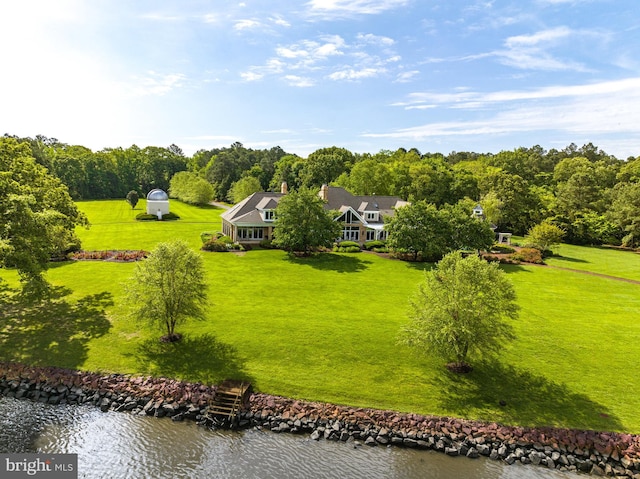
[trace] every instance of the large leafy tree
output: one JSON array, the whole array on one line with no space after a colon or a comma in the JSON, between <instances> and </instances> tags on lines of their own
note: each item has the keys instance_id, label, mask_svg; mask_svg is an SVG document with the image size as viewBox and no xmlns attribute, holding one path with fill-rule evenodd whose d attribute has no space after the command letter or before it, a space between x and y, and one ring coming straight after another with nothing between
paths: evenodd
<instances>
[{"instance_id":1,"label":"large leafy tree","mask_svg":"<svg viewBox=\"0 0 640 479\"><path fill-rule=\"evenodd\" d=\"M488 222L477 218L471 214L474 203L469 201L462 201L455 205L446 205L439 210L442 222L447 226L442 229L447 235L447 252L458 250L473 250L482 251L487 250L492 246L495 241L495 234Z\"/></svg>"},{"instance_id":2,"label":"large leafy tree","mask_svg":"<svg viewBox=\"0 0 640 479\"><path fill-rule=\"evenodd\" d=\"M276 220L274 234L274 244L287 252L300 252L308 254L320 247L329 247L340 234L341 224L333 220L335 216L332 212L325 209L323 201L313 190L302 189L297 192L292 192L281 198L279 203L275 210Z\"/></svg>"},{"instance_id":3,"label":"large leafy tree","mask_svg":"<svg viewBox=\"0 0 640 479\"><path fill-rule=\"evenodd\" d=\"M640 183L619 183L611 192L612 203L606 217L623 232L622 245L629 247L636 247L640 246Z\"/></svg>"},{"instance_id":4,"label":"large leafy tree","mask_svg":"<svg viewBox=\"0 0 640 479\"><path fill-rule=\"evenodd\" d=\"M75 226L88 224L86 217L79 211L69 195L68 190L59 179L49 174L46 169L34 160L29 144L7 137L0 139L0 265L16 267L26 289L34 293L44 293L48 287L43 275L51 258L62 255L69 250L79 247L79 241L75 234Z\"/></svg>"},{"instance_id":5,"label":"large leafy tree","mask_svg":"<svg viewBox=\"0 0 640 479\"><path fill-rule=\"evenodd\" d=\"M149 322L166 331L163 340L169 342L177 341L182 337L175 332L176 325L189 319L204 319L207 302L207 292L206 275L201 256L193 250L182 239L170 242L161 243L152 251L147 259L137 263L132 276L125 286L126 298L132 309L132 315L135 319Z\"/></svg>"},{"instance_id":6,"label":"large leafy tree","mask_svg":"<svg viewBox=\"0 0 640 479\"><path fill-rule=\"evenodd\" d=\"M426 261L441 257L448 249L448 225L443 222L440 214L435 206L424 201L419 201L396 209L394 216L389 219L385 227L388 232L388 247L395 252L410 255L416 261L421 258Z\"/></svg>"},{"instance_id":7,"label":"large leafy tree","mask_svg":"<svg viewBox=\"0 0 640 479\"><path fill-rule=\"evenodd\" d=\"M262 191L262 186L259 179L253 176L245 176L233 184L230 190L229 195L233 203L237 203L254 193Z\"/></svg>"},{"instance_id":8,"label":"large leafy tree","mask_svg":"<svg viewBox=\"0 0 640 479\"><path fill-rule=\"evenodd\" d=\"M471 370L468 362L469 358L488 357L498 352L504 343L514 337L511 324L506 320L517 318L519 309L513 285L496 263L489 263L475 255L464 258L459 252L452 252L445 256L433 270L425 273L425 279L415 296L411 299L410 322L402 330L401 339L404 343L423 349L426 353L436 355L449 362L448 367L453 370L462 372Z\"/></svg>"},{"instance_id":9,"label":"large leafy tree","mask_svg":"<svg viewBox=\"0 0 640 479\"><path fill-rule=\"evenodd\" d=\"M310 188L319 187L323 184L328 184L336 179L344 172L350 169L354 158L352 153L346 149L333 146L329 148L324 148L317 150L309 155L306 161L303 162L303 168L300 174L302 185Z\"/></svg>"},{"instance_id":10,"label":"large leafy tree","mask_svg":"<svg viewBox=\"0 0 640 479\"><path fill-rule=\"evenodd\" d=\"M169 194L172 198L176 198L182 201L190 204L205 205L209 203L213 198L214 194L214 188L207 180L191 172L186 171L182 171L175 174L170 181Z\"/></svg>"}]
</instances>

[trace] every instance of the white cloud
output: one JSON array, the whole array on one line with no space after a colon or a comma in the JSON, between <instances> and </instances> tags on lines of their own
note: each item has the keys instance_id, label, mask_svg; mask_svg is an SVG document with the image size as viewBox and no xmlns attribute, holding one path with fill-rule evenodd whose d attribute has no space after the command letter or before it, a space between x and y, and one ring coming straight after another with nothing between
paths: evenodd
<instances>
[{"instance_id":1,"label":"white cloud","mask_svg":"<svg viewBox=\"0 0 640 479\"><path fill-rule=\"evenodd\" d=\"M289 85L299 87L310 87L315 85L315 82L311 79L306 77L302 77L294 75L286 75L284 78Z\"/></svg>"},{"instance_id":2,"label":"white cloud","mask_svg":"<svg viewBox=\"0 0 640 479\"><path fill-rule=\"evenodd\" d=\"M587 71L585 67L579 63L556 57L549 52L556 45L578 35L579 33L565 27L559 27L553 29L545 30L529 35L518 35L507 38L504 44L506 49L494 53L502 63L521 69L538 70L548 70L557 71L566 70Z\"/></svg>"},{"instance_id":3,"label":"white cloud","mask_svg":"<svg viewBox=\"0 0 640 479\"><path fill-rule=\"evenodd\" d=\"M311 0L307 5L312 15L318 15L326 17L330 17L347 16L369 14L379 14L389 10L397 8L406 4L409 0Z\"/></svg>"},{"instance_id":4,"label":"white cloud","mask_svg":"<svg viewBox=\"0 0 640 479\"><path fill-rule=\"evenodd\" d=\"M290 27L292 25L286 20L279 15L275 15L269 18L269 20L274 24L280 26L286 27Z\"/></svg>"},{"instance_id":5,"label":"white cloud","mask_svg":"<svg viewBox=\"0 0 640 479\"><path fill-rule=\"evenodd\" d=\"M134 77L133 82L126 84L126 88L132 93L137 96L152 95L162 96L175 89L182 87L187 79L186 75L180 73L164 74L160 74L150 70L145 77Z\"/></svg>"},{"instance_id":6,"label":"white cloud","mask_svg":"<svg viewBox=\"0 0 640 479\"><path fill-rule=\"evenodd\" d=\"M420 74L421 73L417 70L411 70L413 71L408 71L400 72L397 76L395 82L402 83L406 83L412 81L416 76Z\"/></svg>"},{"instance_id":7,"label":"white cloud","mask_svg":"<svg viewBox=\"0 0 640 479\"><path fill-rule=\"evenodd\" d=\"M576 98L581 97L587 98L608 95L615 95L619 97L640 88L640 77L633 77L628 79L580 85L543 87L529 90L507 90L485 93L463 89L459 92L447 93L416 92L409 95L409 99L405 102L394 103L394 106L402 106L408 109L422 106L426 104L451 108L465 108L472 109L489 106L494 106L499 103L516 102L531 100L547 100L572 97Z\"/></svg>"},{"instance_id":8,"label":"white cloud","mask_svg":"<svg viewBox=\"0 0 640 479\"><path fill-rule=\"evenodd\" d=\"M357 35L357 39L362 42L375 45L386 46L391 46L396 42L392 38L384 36L379 36L372 34L363 34L361 33Z\"/></svg>"},{"instance_id":9,"label":"white cloud","mask_svg":"<svg viewBox=\"0 0 640 479\"><path fill-rule=\"evenodd\" d=\"M241 78L246 81L248 82L252 82L261 80L264 76L264 74L255 72L256 71L247 71L249 72L244 72L240 73Z\"/></svg>"},{"instance_id":10,"label":"white cloud","mask_svg":"<svg viewBox=\"0 0 640 479\"><path fill-rule=\"evenodd\" d=\"M262 24L259 22L255 20L249 19L244 19L237 21L234 25L234 29L239 31L253 29L261 26Z\"/></svg>"},{"instance_id":11,"label":"white cloud","mask_svg":"<svg viewBox=\"0 0 640 479\"><path fill-rule=\"evenodd\" d=\"M525 133L535 135L535 132L554 131L572 141L578 135L596 138L606 134L631 135L638 139L634 143L640 147L640 110L636 107L640 102L640 76L623 80L581 85L548 87L525 91L502 91L485 94L470 91L448 94L414 94L410 108L428 109L438 106L452 108L458 106L469 108L483 107L474 118L464 121L439 121L383 133L366 133L364 137L391 138L418 141L426 138L475 136L479 135Z\"/></svg>"},{"instance_id":12,"label":"white cloud","mask_svg":"<svg viewBox=\"0 0 640 479\"><path fill-rule=\"evenodd\" d=\"M365 78L369 78L377 76L386 71L383 69L365 68L360 70L348 69L335 72L329 75L328 78L332 80L345 80L352 81L359 80Z\"/></svg>"}]
</instances>

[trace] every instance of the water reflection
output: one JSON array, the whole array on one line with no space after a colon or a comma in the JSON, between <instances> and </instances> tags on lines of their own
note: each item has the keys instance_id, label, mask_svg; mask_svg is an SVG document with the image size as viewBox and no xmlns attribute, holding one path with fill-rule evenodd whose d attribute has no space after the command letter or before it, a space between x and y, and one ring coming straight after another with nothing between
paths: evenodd
<instances>
[{"instance_id":1,"label":"water reflection","mask_svg":"<svg viewBox=\"0 0 640 479\"><path fill-rule=\"evenodd\" d=\"M441 479L476 478L531 479L542 478L571 479L577 476L530 466L507 466L499 462L481 459L452 458L440 453L407 449L360 446L355 448L353 442L343 443L311 440L306 436L280 435L266 431L250 430L242 432L212 431L197 426L191 422L177 423L165 418L159 419L112 412L103 413L94 408L74 406L52 406L0 397L0 452L23 452L78 453L79 477L94 478L169 478L235 478L331 479L338 478L420 479L425 478Z\"/></svg>"}]
</instances>

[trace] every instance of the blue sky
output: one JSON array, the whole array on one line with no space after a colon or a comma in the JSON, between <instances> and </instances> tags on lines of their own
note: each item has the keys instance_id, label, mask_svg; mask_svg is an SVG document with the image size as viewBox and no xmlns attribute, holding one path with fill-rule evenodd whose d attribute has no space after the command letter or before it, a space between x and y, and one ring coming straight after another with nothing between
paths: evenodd
<instances>
[{"instance_id":1,"label":"blue sky","mask_svg":"<svg viewBox=\"0 0 640 479\"><path fill-rule=\"evenodd\" d=\"M379 0L241 1L19 0L0 3L0 39L3 67L0 77L0 132L27 136L44 135L97 150L107 147L178 144L187 154L239 141L251 149L277 146L303 157L321 147L338 146L360 153L405 147L427 152L476 151L492 152L536 145L549 149L590 142L621 159L640 155L640 17L637 0L558 0L484 1Z\"/></svg>"}]
</instances>

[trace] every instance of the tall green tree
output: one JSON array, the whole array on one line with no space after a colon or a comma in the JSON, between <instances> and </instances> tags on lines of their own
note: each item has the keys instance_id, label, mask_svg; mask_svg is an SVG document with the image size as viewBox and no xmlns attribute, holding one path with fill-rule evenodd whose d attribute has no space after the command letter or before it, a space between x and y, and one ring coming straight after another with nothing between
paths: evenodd
<instances>
[{"instance_id":1,"label":"tall green tree","mask_svg":"<svg viewBox=\"0 0 640 479\"><path fill-rule=\"evenodd\" d=\"M636 247L640 246L640 183L620 183L611 191L611 196L612 202L606 217L623 232L622 245L629 247Z\"/></svg>"},{"instance_id":2,"label":"tall green tree","mask_svg":"<svg viewBox=\"0 0 640 479\"><path fill-rule=\"evenodd\" d=\"M281 198L275 210L276 218L273 243L284 250L290 252L299 252L308 254L320 247L329 247L339 237L341 230L341 224L334 221L335 215L324 208L324 203L314 190L302 189L297 192L292 192Z\"/></svg>"},{"instance_id":3,"label":"tall green tree","mask_svg":"<svg viewBox=\"0 0 640 479\"><path fill-rule=\"evenodd\" d=\"M25 290L37 294L45 293L48 285L43 276L51 257L64 255L68 251L79 248L80 243L75 233L75 226L89 226L85 215L79 211L69 195L68 190L57 177L53 176L31 156L31 150L28 143L19 143L15 138L0 138L0 265L8 266L17 268Z\"/></svg>"},{"instance_id":4,"label":"tall green tree","mask_svg":"<svg viewBox=\"0 0 640 479\"><path fill-rule=\"evenodd\" d=\"M519 311L514 288L504 272L494 263L489 263L475 255L464 258L458 251L447 254L431 271L425 273L425 279L411 300L410 321L401 331L401 341L408 345L420 348L427 354L436 355L447 361L450 369L460 372L470 371L471 367L468 361L472 358L489 357L498 352L505 342L514 338L512 326L507 320L516 319Z\"/></svg>"},{"instance_id":5,"label":"tall green tree","mask_svg":"<svg viewBox=\"0 0 640 479\"><path fill-rule=\"evenodd\" d=\"M229 193L230 199L233 203L237 203L254 193L262 191L262 186L259 179L253 176L245 176L233 184L231 188Z\"/></svg>"},{"instance_id":6,"label":"tall green tree","mask_svg":"<svg viewBox=\"0 0 640 479\"><path fill-rule=\"evenodd\" d=\"M169 192L170 197L178 199L186 203L200 205L206 205L213 199L214 193L214 187L206 180L191 172L185 171L180 171L175 174L170 181Z\"/></svg>"},{"instance_id":7,"label":"tall green tree","mask_svg":"<svg viewBox=\"0 0 640 479\"><path fill-rule=\"evenodd\" d=\"M344 171L349 171L353 163L353 154L348 150L334 146L329 148L324 148L317 150L309 155L306 161L303 162L303 168L300 174L302 185L310 188L319 187L323 184L329 184L341 175Z\"/></svg>"},{"instance_id":8,"label":"tall green tree","mask_svg":"<svg viewBox=\"0 0 640 479\"><path fill-rule=\"evenodd\" d=\"M190 248L187 243L181 240L159 243L146 259L137 263L132 276L125 285L125 297L131 308L131 314L133 318L155 325L167 333L161 338L169 343L181 340L181 335L175 332L176 326L189 319L204 319L207 305L207 290L206 275L201 256Z\"/></svg>"}]
</instances>

